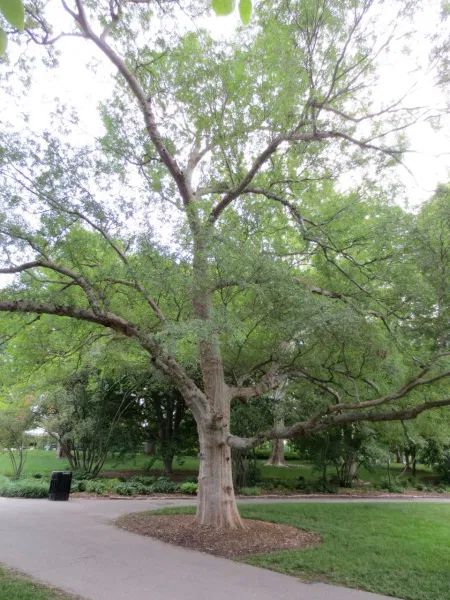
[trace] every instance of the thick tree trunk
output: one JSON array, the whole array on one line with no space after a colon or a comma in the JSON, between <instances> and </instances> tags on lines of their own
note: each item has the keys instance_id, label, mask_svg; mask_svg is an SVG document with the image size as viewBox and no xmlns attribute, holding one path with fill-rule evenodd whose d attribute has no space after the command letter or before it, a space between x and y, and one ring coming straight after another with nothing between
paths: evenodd
<instances>
[{"instance_id":1,"label":"thick tree trunk","mask_svg":"<svg viewBox=\"0 0 450 600\"><path fill-rule=\"evenodd\" d=\"M405 451L404 456L405 471L409 472L411 471L410 458L408 451Z\"/></svg>"},{"instance_id":2,"label":"thick tree trunk","mask_svg":"<svg viewBox=\"0 0 450 600\"><path fill-rule=\"evenodd\" d=\"M244 528L238 511L234 491L232 473L231 448L225 443L222 429L212 429L199 425L200 459L197 516L197 524L218 528Z\"/></svg>"},{"instance_id":3,"label":"thick tree trunk","mask_svg":"<svg viewBox=\"0 0 450 600\"><path fill-rule=\"evenodd\" d=\"M145 455L154 455L155 453L155 442L153 441L145 441L143 447L143 451Z\"/></svg>"},{"instance_id":4,"label":"thick tree trunk","mask_svg":"<svg viewBox=\"0 0 450 600\"><path fill-rule=\"evenodd\" d=\"M200 334L198 344L200 363L207 405L194 414L196 420L199 437L200 456L197 516L198 525L216 528L234 529L243 527L235 499L232 472L231 448L226 444L230 431L230 410L231 398L225 380L218 334L214 328L210 272L208 251L213 231L210 227L202 229L200 216L192 211L189 216L194 243L194 257L193 264L194 280L193 307L195 316L211 330L208 334Z\"/></svg>"},{"instance_id":5,"label":"thick tree trunk","mask_svg":"<svg viewBox=\"0 0 450 600\"><path fill-rule=\"evenodd\" d=\"M173 472L173 461L174 455L172 454L163 454L163 471L165 476L171 476Z\"/></svg>"},{"instance_id":6,"label":"thick tree trunk","mask_svg":"<svg viewBox=\"0 0 450 600\"><path fill-rule=\"evenodd\" d=\"M267 465L283 467L287 466L285 462L284 451L284 440L278 439L272 441L272 448L271 455L266 463Z\"/></svg>"},{"instance_id":7,"label":"thick tree trunk","mask_svg":"<svg viewBox=\"0 0 450 600\"><path fill-rule=\"evenodd\" d=\"M342 487L352 488L353 482L356 478L357 473L358 469L358 462L352 456L346 457L346 459L340 469L339 482Z\"/></svg>"},{"instance_id":8,"label":"thick tree trunk","mask_svg":"<svg viewBox=\"0 0 450 600\"><path fill-rule=\"evenodd\" d=\"M283 402L285 397L285 387L288 379L284 379L283 383L276 389L273 395L273 400L274 404L273 408L274 422L274 429L277 431L283 431L285 427ZM272 441L272 448L271 455L266 464L273 466L285 467L286 466L284 454L284 441L281 439L276 439Z\"/></svg>"}]
</instances>

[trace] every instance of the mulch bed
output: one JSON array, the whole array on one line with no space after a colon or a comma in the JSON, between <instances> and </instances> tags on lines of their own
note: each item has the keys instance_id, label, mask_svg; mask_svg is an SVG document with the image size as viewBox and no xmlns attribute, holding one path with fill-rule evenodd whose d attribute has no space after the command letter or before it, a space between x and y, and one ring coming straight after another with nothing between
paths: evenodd
<instances>
[{"instance_id":1,"label":"mulch bed","mask_svg":"<svg viewBox=\"0 0 450 600\"><path fill-rule=\"evenodd\" d=\"M321 542L321 537L317 534L285 525L256 520L244 520L245 530L219 530L209 527L196 525L194 515L153 515L146 513L135 513L121 517L116 521L117 525L127 530L138 534L150 536L166 542L223 557L230 558L260 553L266 553L278 550L295 549L310 547Z\"/></svg>"}]
</instances>

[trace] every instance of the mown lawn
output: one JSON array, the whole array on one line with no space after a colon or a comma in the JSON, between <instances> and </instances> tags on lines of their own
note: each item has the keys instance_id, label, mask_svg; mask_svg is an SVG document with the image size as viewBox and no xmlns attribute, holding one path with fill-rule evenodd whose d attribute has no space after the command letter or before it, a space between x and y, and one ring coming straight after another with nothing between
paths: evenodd
<instances>
[{"instance_id":1,"label":"mown lawn","mask_svg":"<svg viewBox=\"0 0 450 600\"><path fill-rule=\"evenodd\" d=\"M319 474L310 463L298 461L289 461L287 467L282 468L264 465L265 460L259 461L262 477L268 480L273 479L295 481L301 476L307 481L318 480ZM57 458L54 450L49 451L39 450L30 450L27 454L23 475L25 477L39 473L44 476L48 476L53 470L65 470L70 469L67 460ZM148 455L139 454L134 456L113 456L105 463L103 471L122 471L131 470L144 471L150 468L154 470L163 470L161 461L152 462ZM376 484L387 479L387 471L385 466L378 466L372 470L360 469L359 474L360 479ZM185 457L174 461L174 471L190 472L195 476L198 471L198 457ZM0 475L11 476L11 467L8 456L4 453L0 453ZM417 473L417 481L429 479L432 474L431 470L421 466ZM403 466L394 464L391 468L391 477L393 481L400 476L403 470ZM406 480L410 475L405 474L400 478ZM330 468L330 475L333 474Z\"/></svg>"},{"instance_id":2,"label":"mown lawn","mask_svg":"<svg viewBox=\"0 0 450 600\"><path fill-rule=\"evenodd\" d=\"M0 566L0 600L75 600L74 596L68 595L60 591L37 583L20 574Z\"/></svg>"},{"instance_id":3,"label":"mown lawn","mask_svg":"<svg viewBox=\"0 0 450 600\"><path fill-rule=\"evenodd\" d=\"M242 517L287 524L319 533L324 542L316 548L282 551L246 558L245 562L285 573L309 581L323 581L397 597L406 600L450 600L450 504L387 504L371 504L367 503L349 504L291 504L250 505L241 506ZM172 509L163 512L193 512L188 509L183 511Z\"/></svg>"},{"instance_id":4,"label":"mown lawn","mask_svg":"<svg viewBox=\"0 0 450 600\"><path fill-rule=\"evenodd\" d=\"M25 476L39 473L46 476L55 470L65 470L69 469L69 465L66 459L58 459L54 450L47 451L41 450L28 450L23 475ZM118 470L145 470L151 465L151 469L162 469L162 465L161 460L151 464L149 455L139 454L135 456L114 456L107 460L104 466L104 471ZM187 457L179 461L174 461L174 470L186 470L196 472L198 469L198 459L193 457ZM0 453L0 475L11 476L11 468L10 461L6 453Z\"/></svg>"},{"instance_id":5,"label":"mown lawn","mask_svg":"<svg viewBox=\"0 0 450 600\"><path fill-rule=\"evenodd\" d=\"M395 596L409 600L450 600L450 505L440 504L357 504L296 504L287 506L245 506L242 510L245 517L262 519L284 523L319 532L323 537L323 544L317 548L301 551L286 551L250 558L248 562L306 579L321 580Z\"/></svg>"}]
</instances>

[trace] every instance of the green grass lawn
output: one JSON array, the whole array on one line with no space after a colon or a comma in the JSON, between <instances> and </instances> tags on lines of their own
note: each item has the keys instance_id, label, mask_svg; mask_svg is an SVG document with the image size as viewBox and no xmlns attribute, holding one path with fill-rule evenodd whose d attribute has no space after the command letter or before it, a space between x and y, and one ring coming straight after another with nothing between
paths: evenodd
<instances>
[{"instance_id":1,"label":"green grass lawn","mask_svg":"<svg viewBox=\"0 0 450 600\"><path fill-rule=\"evenodd\" d=\"M30 450L27 454L23 475L25 477L39 473L45 477L49 476L52 471L70 469L67 460L57 458L55 451ZM298 461L289 461L287 467L280 468L266 465L264 460L260 460L261 475L265 479L289 480L294 481L302 476L307 482L319 479L319 474L310 463ZM152 471L157 470L163 471L161 461L151 462L151 457L143 454L139 454L135 456L112 456L105 464L103 471L123 471L130 470L143 471L151 467ZM387 479L387 471L385 466L379 466L369 471L362 468L359 472L359 478L374 484ZM174 470L189 472L196 476L198 469L198 457L185 457L174 461ZM11 476L11 467L8 456L4 453L0 453L0 475ZM393 481L397 478L406 480L411 475L401 475L404 466L393 464L391 468L391 477ZM417 472L417 481L430 479L432 472L422 465ZM329 475L334 474L330 468Z\"/></svg>"},{"instance_id":2,"label":"green grass lawn","mask_svg":"<svg viewBox=\"0 0 450 600\"><path fill-rule=\"evenodd\" d=\"M15 572L0 566L0 600L75 600L74 596L68 595L58 590L39 584L24 576Z\"/></svg>"},{"instance_id":3,"label":"green grass lawn","mask_svg":"<svg viewBox=\"0 0 450 600\"><path fill-rule=\"evenodd\" d=\"M240 508L243 517L266 520L290 525L319 533L324 542L317 547L309 549L280 551L269 554L250 557L245 562L295 576L303 580L328 582L393 596L407 600L450 600L450 505L440 504L311 504L248 505ZM193 512L187 508L182 511L173 509L163 512Z\"/></svg>"},{"instance_id":4,"label":"green grass lawn","mask_svg":"<svg viewBox=\"0 0 450 600\"><path fill-rule=\"evenodd\" d=\"M23 472L24 476L40 473L43 475L48 475L55 470L65 470L69 469L69 465L66 459L58 459L54 450L47 451L41 450L29 450L27 454L25 465ZM107 460L104 466L104 471L117 470L145 470L150 464L150 457L143 454L139 454L135 456L114 456ZM196 472L198 469L198 459L194 457L186 457L180 461L174 460L174 470L186 470ZM0 453L0 475L5 475L10 476L12 472L9 457L4 453ZM153 469L162 469L162 465L161 461L157 461L150 467Z\"/></svg>"}]
</instances>

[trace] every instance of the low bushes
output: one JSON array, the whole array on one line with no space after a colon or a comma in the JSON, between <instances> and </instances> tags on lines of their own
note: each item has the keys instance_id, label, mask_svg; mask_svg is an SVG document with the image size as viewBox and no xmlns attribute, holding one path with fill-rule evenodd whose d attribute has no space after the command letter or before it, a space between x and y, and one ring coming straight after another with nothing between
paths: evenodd
<instances>
[{"instance_id":1,"label":"low bushes","mask_svg":"<svg viewBox=\"0 0 450 600\"><path fill-rule=\"evenodd\" d=\"M271 492L278 494L286 494L298 492L303 494L322 493L332 494L338 492L338 487L331 482L325 482L321 479L317 480L307 480L302 476L300 476L296 479L284 479L278 478L262 479L258 481L256 487L270 493ZM240 493L246 495L241 488Z\"/></svg>"},{"instance_id":2,"label":"low bushes","mask_svg":"<svg viewBox=\"0 0 450 600\"><path fill-rule=\"evenodd\" d=\"M10 480L5 477L0 479L0 496L9 497L38 498L46 498L48 495L49 486L48 482L35 479L30 479Z\"/></svg>"},{"instance_id":3,"label":"low bushes","mask_svg":"<svg viewBox=\"0 0 450 600\"><path fill-rule=\"evenodd\" d=\"M262 488L255 486L251 486L253 487L244 487L239 490L239 493L244 496L259 496L262 492Z\"/></svg>"},{"instance_id":4,"label":"low bushes","mask_svg":"<svg viewBox=\"0 0 450 600\"><path fill-rule=\"evenodd\" d=\"M150 487L154 493L172 493L178 490L178 485L169 479L163 477L159 477Z\"/></svg>"},{"instance_id":5,"label":"low bushes","mask_svg":"<svg viewBox=\"0 0 450 600\"><path fill-rule=\"evenodd\" d=\"M141 484L145 486L150 486L156 482L157 478L158 477L152 476L143 476L137 475L132 477L129 481L134 483L135 482Z\"/></svg>"},{"instance_id":6,"label":"low bushes","mask_svg":"<svg viewBox=\"0 0 450 600\"><path fill-rule=\"evenodd\" d=\"M384 479L379 482L376 487L382 490L387 491L391 493L403 493L407 486L407 482L401 480L397 478L392 480Z\"/></svg>"},{"instance_id":7,"label":"low bushes","mask_svg":"<svg viewBox=\"0 0 450 600\"><path fill-rule=\"evenodd\" d=\"M118 484L113 491L119 495L124 496L145 495L151 493L150 486L146 486L138 482L134 482L130 481L131 482L126 482Z\"/></svg>"},{"instance_id":8,"label":"low bushes","mask_svg":"<svg viewBox=\"0 0 450 600\"><path fill-rule=\"evenodd\" d=\"M179 485L179 490L180 492L185 494L194 495L197 493L198 489L198 484L194 482L187 481Z\"/></svg>"},{"instance_id":9,"label":"low bushes","mask_svg":"<svg viewBox=\"0 0 450 600\"><path fill-rule=\"evenodd\" d=\"M197 491L197 484L193 482L186 482L180 485L165 477L141 476L135 476L128 480L123 481L116 479L81 480L75 481L72 486L72 491L94 493L98 495L115 494L123 496L149 495L155 493L169 493L180 492L188 494L195 494Z\"/></svg>"}]
</instances>

